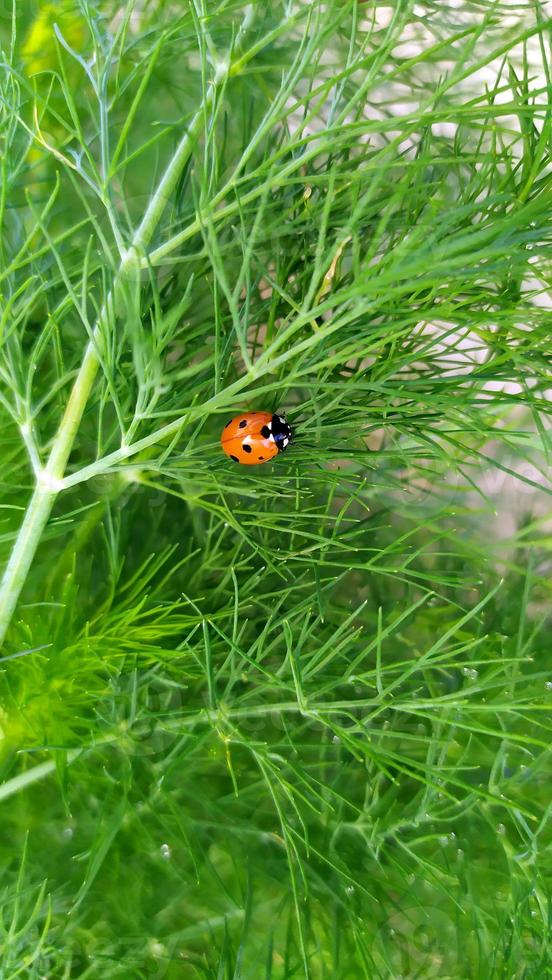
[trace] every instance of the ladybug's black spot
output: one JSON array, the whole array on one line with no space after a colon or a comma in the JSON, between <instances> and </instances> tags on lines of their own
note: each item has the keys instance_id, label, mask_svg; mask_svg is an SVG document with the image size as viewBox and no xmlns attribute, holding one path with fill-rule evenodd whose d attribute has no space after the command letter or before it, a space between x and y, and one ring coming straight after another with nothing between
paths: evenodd
<instances>
[{"instance_id":1,"label":"ladybug's black spot","mask_svg":"<svg viewBox=\"0 0 552 980\"><path fill-rule=\"evenodd\" d=\"M246 419L242 419L239 424L239 428L243 428L247 426L247 424L248 424Z\"/></svg>"},{"instance_id":2,"label":"ladybug's black spot","mask_svg":"<svg viewBox=\"0 0 552 980\"><path fill-rule=\"evenodd\" d=\"M258 457L259 461L264 461L264 457L260 456Z\"/></svg>"},{"instance_id":3,"label":"ladybug's black spot","mask_svg":"<svg viewBox=\"0 0 552 980\"><path fill-rule=\"evenodd\" d=\"M243 451L249 454L252 452L252 449L250 445L243 443L242 446Z\"/></svg>"},{"instance_id":4,"label":"ladybug's black spot","mask_svg":"<svg viewBox=\"0 0 552 980\"><path fill-rule=\"evenodd\" d=\"M235 456L231 454L230 457L230 459L237 463L239 463L239 459Z\"/></svg>"},{"instance_id":5,"label":"ladybug's black spot","mask_svg":"<svg viewBox=\"0 0 552 980\"><path fill-rule=\"evenodd\" d=\"M263 438L269 438L271 434L271 431L267 424L265 425L261 428L260 433Z\"/></svg>"}]
</instances>

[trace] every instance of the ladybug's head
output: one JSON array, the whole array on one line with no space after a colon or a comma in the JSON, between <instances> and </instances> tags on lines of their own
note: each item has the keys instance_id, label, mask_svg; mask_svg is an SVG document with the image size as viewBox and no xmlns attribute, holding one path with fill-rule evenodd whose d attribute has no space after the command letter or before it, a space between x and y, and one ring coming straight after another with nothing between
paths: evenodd
<instances>
[{"instance_id":1,"label":"ladybug's head","mask_svg":"<svg viewBox=\"0 0 552 980\"><path fill-rule=\"evenodd\" d=\"M293 438L293 431L286 419L279 415L275 414L272 417L271 423L272 435L277 446L279 452L284 451L292 440Z\"/></svg>"}]
</instances>

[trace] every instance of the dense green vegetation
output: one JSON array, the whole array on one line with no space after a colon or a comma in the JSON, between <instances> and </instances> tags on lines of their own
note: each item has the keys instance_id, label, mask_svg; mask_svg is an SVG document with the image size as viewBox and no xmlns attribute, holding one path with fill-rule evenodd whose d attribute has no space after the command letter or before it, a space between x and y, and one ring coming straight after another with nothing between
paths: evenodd
<instances>
[{"instance_id":1,"label":"dense green vegetation","mask_svg":"<svg viewBox=\"0 0 552 980\"><path fill-rule=\"evenodd\" d=\"M545 3L427 0L244 3L239 0L21 3L1 3L0 542L5 573L0 590L0 885L0 977L11 978L351 978L540 978L552 976L550 819L551 596L550 435L552 128L550 21ZM220 453L219 432L233 413L251 409L285 410L297 433L290 451L262 467L235 467Z\"/></svg>"}]
</instances>

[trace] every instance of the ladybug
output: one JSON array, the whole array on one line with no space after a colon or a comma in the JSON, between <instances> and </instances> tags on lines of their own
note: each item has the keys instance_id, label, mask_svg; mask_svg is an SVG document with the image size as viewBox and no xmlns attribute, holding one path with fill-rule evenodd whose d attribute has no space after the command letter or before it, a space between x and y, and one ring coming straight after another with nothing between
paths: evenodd
<instances>
[{"instance_id":1,"label":"ladybug","mask_svg":"<svg viewBox=\"0 0 552 980\"><path fill-rule=\"evenodd\" d=\"M238 415L226 424L221 436L221 445L224 452L234 462L249 465L261 464L271 459L286 449L291 440L293 435L291 427L282 416L268 412L255 412Z\"/></svg>"}]
</instances>

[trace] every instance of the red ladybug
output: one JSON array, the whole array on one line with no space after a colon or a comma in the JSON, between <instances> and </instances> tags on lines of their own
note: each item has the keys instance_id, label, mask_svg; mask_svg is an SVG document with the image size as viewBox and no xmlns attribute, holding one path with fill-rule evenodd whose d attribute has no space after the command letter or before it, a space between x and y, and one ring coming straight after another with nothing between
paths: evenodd
<instances>
[{"instance_id":1,"label":"red ladybug","mask_svg":"<svg viewBox=\"0 0 552 980\"><path fill-rule=\"evenodd\" d=\"M292 438L292 429L285 419L279 415L268 412L242 413L227 423L221 435L221 443L224 453L235 462L247 465L262 464L286 449Z\"/></svg>"}]
</instances>

